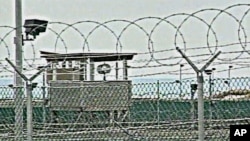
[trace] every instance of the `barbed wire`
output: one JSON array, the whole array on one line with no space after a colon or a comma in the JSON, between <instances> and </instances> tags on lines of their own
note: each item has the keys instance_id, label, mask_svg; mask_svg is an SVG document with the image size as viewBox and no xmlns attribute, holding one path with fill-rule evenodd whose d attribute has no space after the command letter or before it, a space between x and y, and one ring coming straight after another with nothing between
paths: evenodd
<instances>
[{"instance_id":1,"label":"barbed wire","mask_svg":"<svg viewBox=\"0 0 250 141\"><path fill-rule=\"evenodd\" d=\"M4 35L2 39L1 37L0 46L2 41L3 43L5 39L6 38L11 35L11 33L15 31L17 29L9 26L0 26L1 29L1 27L4 28L11 28L11 30ZM28 64L30 65L28 66L33 66L33 65L35 62L36 54L34 45L31 41L30 43L32 48L32 53L33 57L32 60L32 64L28 63L26 58L24 58L24 61ZM67 47L65 42L59 35L56 31L49 27L48 26L48 30L55 34L58 38L58 35L65 48L66 52L67 52ZM41 27L45 27L46 25L44 24L43 25L39 25L35 28L31 30L35 31L37 28ZM7 44L5 44L9 54L10 46L7 46ZM11 59L10 54L7 58ZM24 51L22 48L22 55ZM22 39L24 43L24 41L26 40ZM21 27L16 27L19 28Z\"/></svg>"},{"instance_id":2,"label":"barbed wire","mask_svg":"<svg viewBox=\"0 0 250 141\"><path fill-rule=\"evenodd\" d=\"M240 65L245 67L249 67L248 60L249 62L250 49L246 49L249 43L247 39L249 35L243 22L245 21L250 10L250 4L234 4L223 9L213 8L207 8L196 11L192 13L180 13L174 14L164 17L153 17L151 16L139 18L134 20L116 19L101 22L89 20L79 21L73 23L55 22L48 22L48 30L56 37L54 45L54 51L58 53L59 40L62 44L66 55L69 50L69 45L65 43L75 38L64 38L63 36L70 28L81 37L82 50L83 54L87 48L88 53L94 51L90 45L90 37L98 31L98 29L102 28L106 30L111 34L115 41L113 53L120 53L126 51L123 49L130 49L123 43L123 38L130 38L124 33L129 31L134 26L133 30L142 32L144 37L136 40L140 41L146 38L146 47L142 46L139 48L134 46L134 49L139 51L134 60L129 62L133 65L128 65L134 70L139 70L143 68L149 68L170 67L177 66L182 63L182 57L177 53L173 53L178 45L195 63L203 63L215 53L216 51L224 49L221 56L219 56L218 61L213 62L213 65L223 65L227 64ZM230 29L235 29L237 32L237 42L233 41L229 43L220 44L218 37L220 31L213 27L219 18L229 17L233 22L237 23L237 27ZM204 39L206 42L206 46L194 46L188 42L192 37L185 36L185 28L196 28L191 26L186 27L185 24L192 19L199 21L198 24L205 25L207 30L205 30L206 34ZM152 37L157 37L155 34L158 28L164 23L174 30L172 44L158 44L159 49L156 49L156 40ZM23 58L27 65L27 71L36 70L42 59L37 58L37 44L31 43L32 52L27 53L30 55ZM16 28L9 26L0 26L0 29L7 29L9 30L2 35L0 39L0 44L6 48L6 57L10 59L12 58L11 46L7 39ZM130 77L167 74L176 75L174 70L163 72L154 72L152 69L152 73L133 75ZM9 72L13 73L9 67L3 63L4 59L0 57L1 72ZM241 16L236 16L231 10L235 8L242 8L243 12ZM210 12L215 13L210 20L208 18L200 16L200 14L206 14ZM80 29L80 26L84 27L88 24L93 26L86 31ZM55 26L58 25L63 26L62 30L56 30ZM153 26L148 27L148 22L153 23ZM222 35L231 39L231 35ZM113 64L112 70L116 69ZM178 18L178 22L173 20ZM200 40L196 43L202 43ZM178 42L180 38L182 42ZM148 55L146 59L144 55ZM106 31L103 35L106 36ZM215 42L212 45L211 41ZM26 51L23 48L23 53ZM194 55L193 51L197 52ZM168 54L168 56L164 55L162 54ZM89 61L85 63L88 65ZM189 72L182 72L188 74ZM243 9L245 6L246 10ZM231 34L235 35L234 32ZM204 51L205 49L209 52ZM64 60L68 57L67 55ZM182 70L186 71L190 70Z\"/></svg>"}]
</instances>

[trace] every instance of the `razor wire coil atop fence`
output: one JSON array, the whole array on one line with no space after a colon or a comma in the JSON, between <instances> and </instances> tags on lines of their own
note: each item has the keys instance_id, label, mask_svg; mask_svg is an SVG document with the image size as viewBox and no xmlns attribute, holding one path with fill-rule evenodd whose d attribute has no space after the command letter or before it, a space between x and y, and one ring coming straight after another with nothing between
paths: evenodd
<instances>
[{"instance_id":1,"label":"razor wire coil atop fence","mask_svg":"<svg viewBox=\"0 0 250 141\"><path fill-rule=\"evenodd\" d=\"M24 56L24 73L28 76L33 76L40 66L44 66L45 58L41 59L38 51L48 51L47 60L54 59L52 63L53 69L49 68L46 75L32 90L33 102L33 124L34 131L32 136L34 140L147 140L198 140L198 133L198 111L197 88L194 87L197 82L194 78L195 74L183 59L176 51L176 47L180 47L194 63L199 65L208 61L217 51L222 50L221 56L212 63L214 73L207 76L204 82L204 97L205 140L229 140L229 126L233 124L249 124L250 120L250 100L249 55L250 51L248 38L249 34L248 23L250 4L235 4L224 9L210 8L203 9L190 13L178 13L163 17L144 17L133 20L119 19L109 20L104 22L88 20L77 21L73 23L55 22L48 22L48 29L52 36L41 37L45 40L41 42L37 40L24 45L22 49ZM15 115L14 105L15 93L23 94L23 106L28 97L24 93L29 90L25 87L15 87L8 78L14 78L14 71L6 62L5 58L13 60L14 50L10 41L15 28L10 26L0 26L0 47L1 51L0 66L0 79L4 82L0 88L1 92L0 99L0 140L15 140ZM69 73L75 78L75 74L84 75L80 72L87 66L92 66L91 61L76 61L71 64L78 69L66 69L67 59L71 59L69 54L75 51L87 54L94 53L93 58L103 57L102 54L95 53L101 49L100 44L107 47L111 53L106 53L104 57L118 56L116 60L110 63L111 72L125 72L124 66L130 69L129 77L132 81L126 79L122 76L117 76L113 73L106 75L107 80L89 81L74 81L73 79L65 81L50 81L53 77L53 72L60 68L62 73ZM136 52L135 58L122 66L117 61L123 61L121 53ZM225 32L220 22L231 28ZM157 76L148 83L145 78L153 76ZM243 11L241 15L235 12L238 7ZM203 14L210 14L210 18L204 18ZM95 73L93 75L102 78L102 74ZM22 136L27 136L25 128ZM25 113L23 119L28 120ZM60 63L54 61L62 59ZM197 31L196 27L203 29ZM151 82L159 78L159 81ZM51 47L40 47L46 45ZM235 72L233 77L231 71ZM168 79L163 81L162 77Z\"/></svg>"},{"instance_id":2,"label":"razor wire coil atop fence","mask_svg":"<svg viewBox=\"0 0 250 141\"><path fill-rule=\"evenodd\" d=\"M108 31L113 35L115 44L113 45L114 47L113 52L121 52L127 50L127 46L123 43L123 38L127 38L124 33L129 30L132 26L135 27L136 31L143 32L146 38L145 42L147 42L146 47L142 47L146 51L142 52L149 55L145 61L145 63L138 63L137 59L133 61L133 66L130 67L136 69L139 65L141 68L150 66L151 63L159 64L159 66L176 66L180 63L182 63L182 59L176 59L180 57L170 52L176 51L174 49L176 46L180 46L183 50L187 52L200 49L202 52L205 48L209 50L207 53L198 55L198 56L190 54L189 56L192 57L202 58L205 60L212 55L214 51L222 49L222 47L228 48L231 44L233 46L230 48L235 48L233 51L223 51L224 55L223 58L219 57L220 62L230 62L233 64L237 64L238 59L247 59L249 51L248 46L249 43L247 39L248 34L246 26L244 23L245 19L248 17L249 9L249 4L235 4L224 9L208 8L199 10L190 14L186 13L182 13L174 14L168 16L164 18L156 17L147 17L139 18L132 21L120 19L111 20L103 22L91 21L88 20L84 21L79 21L72 24L65 23L61 22L51 22L48 24L54 27L50 28L49 26L49 30L56 35L56 38L54 46L54 51L57 52L58 48L59 39L63 46L63 52L68 53L70 45L66 44L69 39L63 38L63 33L67 32L70 28L79 34L83 41L82 46L82 51L85 52L85 45L90 52L91 48L89 39L91 35L92 35L100 29L104 29ZM186 37L183 31L186 29L185 24L186 23L192 20L192 19L196 19L206 26L207 29L205 41L207 45L203 46L190 48L186 45L189 44L188 40L191 37ZM219 18L229 17L239 26L234 28L237 33L238 42L233 41L233 42L224 44L220 44L221 41L218 39L218 35L220 32L213 28ZM162 46L170 46L173 50L167 49L156 50L156 46L155 44L157 40L152 37L157 31L156 29L163 25L165 23L174 29L176 33L173 33L174 40L173 44L162 44ZM11 58L11 45L5 41L8 36L16 29L9 26L1 26L0 29L11 28L13 29L2 36L0 44L1 46L5 46L7 50L7 53L5 57ZM30 59L26 58L24 59L27 64L27 68L34 69L37 65L39 60L37 54L38 54L33 43L31 43L32 48L33 52L33 57L29 56ZM198 15L205 13L212 13L216 13L212 20L208 20ZM93 25L88 32L84 32L80 29L80 25L83 26L86 24L90 24ZM239 8L246 9L241 16L235 15L232 10ZM152 27L153 28L145 27L145 24L140 23L141 22L148 21L154 23ZM169 53L173 56L167 57L155 57L159 56L158 53ZM111 24L118 25L125 25L124 27L120 26L120 31L112 28ZM175 18L179 18L181 22L178 23L170 21ZM60 30L56 31L55 29L57 25L60 26L65 26ZM215 42L212 46L211 40L211 36ZM179 43L179 35L181 40L182 44ZM241 46L241 50L236 48L240 48ZM242 37L242 32L243 34L243 40Z\"/></svg>"}]
</instances>

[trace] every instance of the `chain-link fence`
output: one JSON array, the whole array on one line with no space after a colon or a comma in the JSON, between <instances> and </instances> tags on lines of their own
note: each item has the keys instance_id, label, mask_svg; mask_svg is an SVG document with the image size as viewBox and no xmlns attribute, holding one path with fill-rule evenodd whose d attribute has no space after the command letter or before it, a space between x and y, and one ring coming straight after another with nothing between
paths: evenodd
<instances>
[{"instance_id":1,"label":"chain-link fence","mask_svg":"<svg viewBox=\"0 0 250 141\"><path fill-rule=\"evenodd\" d=\"M79 81L75 82L61 81L49 82L49 86L33 88L33 113L33 140L198 140L197 96L195 87L190 87L197 82L193 80L181 80L183 81L165 82L158 81L150 83L140 83L132 84L131 81L111 81L89 82ZM245 124L250 122L250 103L249 99L250 93L250 78L232 78L230 79L221 79L205 80L204 87L204 92L205 140L229 140L229 125L234 124ZM15 140L15 96L14 94L17 89L18 94L23 94L23 116L23 132L22 130L23 139L27 137L26 128L26 89L6 86L1 86L1 93L0 124L0 136L1 140Z\"/></svg>"}]
</instances>

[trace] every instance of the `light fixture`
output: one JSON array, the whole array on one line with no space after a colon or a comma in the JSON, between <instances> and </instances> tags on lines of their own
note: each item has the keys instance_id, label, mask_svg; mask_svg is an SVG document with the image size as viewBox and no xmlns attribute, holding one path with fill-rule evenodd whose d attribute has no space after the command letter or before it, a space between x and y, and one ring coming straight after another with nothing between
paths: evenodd
<instances>
[{"instance_id":1,"label":"light fixture","mask_svg":"<svg viewBox=\"0 0 250 141\"><path fill-rule=\"evenodd\" d=\"M46 31L46 26L47 28L48 21L44 20L32 19L27 19L29 20L25 20L24 26L26 35L26 40L31 40L33 39L29 39L29 35L32 35L34 40L36 37L37 36L41 33Z\"/></svg>"},{"instance_id":2,"label":"light fixture","mask_svg":"<svg viewBox=\"0 0 250 141\"><path fill-rule=\"evenodd\" d=\"M191 84L190 87L191 87L191 91L196 91L198 86L197 84Z\"/></svg>"},{"instance_id":3,"label":"light fixture","mask_svg":"<svg viewBox=\"0 0 250 141\"><path fill-rule=\"evenodd\" d=\"M38 84L39 83L32 83L32 89L36 88Z\"/></svg>"},{"instance_id":4,"label":"light fixture","mask_svg":"<svg viewBox=\"0 0 250 141\"><path fill-rule=\"evenodd\" d=\"M99 74L103 74L104 75L103 79L105 82L106 78L106 74L109 73L110 73L111 69L111 66L108 64L104 64L106 63L102 64L97 67L97 71Z\"/></svg>"},{"instance_id":5,"label":"light fixture","mask_svg":"<svg viewBox=\"0 0 250 141\"><path fill-rule=\"evenodd\" d=\"M205 70L205 72L207 75L211 75L213 70L209 69L210 70Z\"/></svg>"}]
</instances>

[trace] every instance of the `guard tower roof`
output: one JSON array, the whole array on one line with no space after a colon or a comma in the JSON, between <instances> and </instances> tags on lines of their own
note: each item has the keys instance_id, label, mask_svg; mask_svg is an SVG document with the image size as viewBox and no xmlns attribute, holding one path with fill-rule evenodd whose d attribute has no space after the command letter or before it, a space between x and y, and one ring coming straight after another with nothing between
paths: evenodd
<instances>
[{"instance_id":1,"label":"guard tower roof","mask_svg":"<svg viewBox=\"0 0 250 141\"><path fill-rule=\"evenodd\" d=\"M111 61L126 60L132 60L134 55L137 55L137 53L65 53L65 54L50 52L44 51L40 51L41 57L46 59L48 63L49 62L64 61L78 61L86 59L92 59L90 60L96 62L107 61Z\"/></svg>"}]
</instances>

